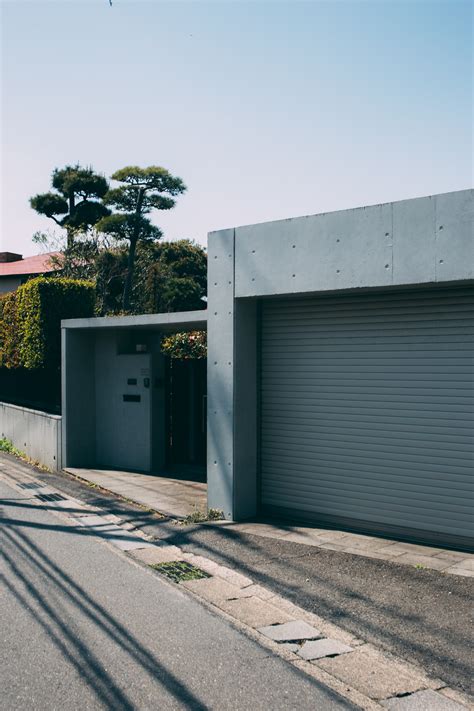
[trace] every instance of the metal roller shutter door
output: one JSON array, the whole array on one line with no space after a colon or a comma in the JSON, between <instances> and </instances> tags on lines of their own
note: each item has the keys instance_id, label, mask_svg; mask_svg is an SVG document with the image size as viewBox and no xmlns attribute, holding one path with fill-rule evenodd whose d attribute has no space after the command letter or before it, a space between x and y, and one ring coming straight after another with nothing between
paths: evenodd
<instances>
[{"instance_id":1,"label":"metal roller shutter door","mask_svg":"<svg viewBox=\"0 0 474 711\"><path fill-rule=\"evenodd\" d=\"M301 518L427 540L471 546L474 542L473 525L474 411L474 289L464 288L265 300L261 310L260 459L261 504L264 509Z\"/></svg>"}]
</instances>

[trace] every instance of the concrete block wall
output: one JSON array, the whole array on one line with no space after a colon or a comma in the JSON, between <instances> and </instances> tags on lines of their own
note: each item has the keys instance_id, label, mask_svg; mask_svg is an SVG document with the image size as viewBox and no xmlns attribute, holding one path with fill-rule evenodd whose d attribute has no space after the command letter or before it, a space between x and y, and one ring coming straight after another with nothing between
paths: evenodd
<instances>
[{"instance_id":1,"label":"concrete block wall","mask_svg":"<svg viewBox=\"0 0 474 711\"><path fill-rule=\"evenodd\" d=\"M15 447L26 454L33 460L53 471L61 469L61 416L54 415L6 403L0 402L0 436L11 441Z\"/></svg>"}]
</instances>

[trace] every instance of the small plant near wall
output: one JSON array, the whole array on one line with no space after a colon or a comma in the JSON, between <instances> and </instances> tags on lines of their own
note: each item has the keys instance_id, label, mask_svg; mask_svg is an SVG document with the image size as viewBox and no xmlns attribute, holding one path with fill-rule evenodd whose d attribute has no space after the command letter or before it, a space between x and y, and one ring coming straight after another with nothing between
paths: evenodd
<instances>
[{"instance_id":1,"label":"small plant near wall","mask_svg":"<svg viewBox=\"0 0 474 711\"><path fill-rule=\"evenodd\" d=\"M161 346L162 352L173 359L189 360L190 359L205 359L207 356L207 331L192 331L190 332L179 332L163 338Z\"/></svg>"}]
</instances>

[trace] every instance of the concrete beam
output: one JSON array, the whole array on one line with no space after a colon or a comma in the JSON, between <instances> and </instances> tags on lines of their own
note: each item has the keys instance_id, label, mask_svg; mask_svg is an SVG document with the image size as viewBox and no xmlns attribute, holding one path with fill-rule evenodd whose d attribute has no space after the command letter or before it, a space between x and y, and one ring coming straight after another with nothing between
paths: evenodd
<instances>
[{"instance_id":1,"label":"concrete beam","mask_svg":"<svg viewBox=\"0 0 474 711\"><path fill-rule=\"evenodd\" d=\"M182 312L177 312L162 314L151 314L120 316L113 316L90 318L69 319L61 321L61 327L67 329L76 329L131 328L149 328L167 330L175 330L179 328L183 330L205 330L207 326L207 310L200 311Z\"/></svg>"}]
</instances>

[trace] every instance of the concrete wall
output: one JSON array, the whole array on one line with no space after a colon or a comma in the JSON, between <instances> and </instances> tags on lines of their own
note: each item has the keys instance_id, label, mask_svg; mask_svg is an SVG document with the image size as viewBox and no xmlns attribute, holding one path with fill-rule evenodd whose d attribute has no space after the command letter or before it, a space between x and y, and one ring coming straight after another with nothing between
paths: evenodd
<instances>
[{"instance_id":1,"label":"concrete wall","mask_svg":"<svg viewBox=\"0 0 474 711\"><path fill-rule=\"evenodd\" d=\"M95 351L93 334L72 329L62 329L62 415L63 419L62 458L63 466L88 467L94 466L96 457L95 436L96 419L95 414Z\"/></svg>"},{"instance_id":2,"label":"concrete wall","mask_svg":"<svg viewBox=\"0 0 474 711\"><path fill-rule=\"evenodd\" d=\"M53 471L61 469L61 416L54 415L6 403L0 402L0 436L11 441L16 448L25 453L33 460Z\"/></svg>"},{"instance_id":3,"label":"concrete wall","mask_svg":"<svg viewBox=\"0 0 474 711\"><path fill-rule=\"evenodd\" d=\"M152 374L149 392L152 396L151 433L151 466L155 471L163 468L165 456L165 360L161 353L161 341L163 333L185 330L206 329L208 312L204 311L66 320L62 322L62 402L63 424L63 467L95 467L103 454L98 443L108 440L110 449L111 443L124 440L124 435L129 434L138 423L129 421L132 410L114 419L107 408L102 407L106 392L118 387L120 393L129 391L123 388L128 376L137 376L128 369L123 373L119 362L130 357L132 368L140 362L140 356L134 354L134 343L145 343L152 362ZM140 372L137 377L143 378L145 374Z\"/></svg>"},{"instance_id":4,"label":"concrete wall","mask_svg":"<svg viewBox=\"0 0 474 711\"><path fill-rule=\"evenodd\" d=\"M473 225L474 190L466 190L440 195L236 228L235 233L235 298L248 297L433 283L474 279ZM210 261L210 280L214 264ZM210 242L216 239L211 232Z\"/></svg>"},{"instance_id":5,"label":"concrete wall","mask_svg":"<svg viewBox=\"0 0 474 711\"><path fill-rule=\"evenodd\" d=\"M257 505L258 445L257 438L258 382L258 298L270 296L378 289L468 282L474 279L474 190L467 190L422 198L235 228L210 233L208 243L209 266L208 283L208 472L210 505L223 510L227 518L241 519L253 515Z\"/></svg>"}]
</instances>

